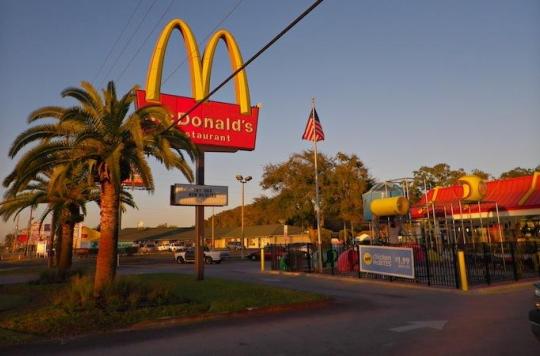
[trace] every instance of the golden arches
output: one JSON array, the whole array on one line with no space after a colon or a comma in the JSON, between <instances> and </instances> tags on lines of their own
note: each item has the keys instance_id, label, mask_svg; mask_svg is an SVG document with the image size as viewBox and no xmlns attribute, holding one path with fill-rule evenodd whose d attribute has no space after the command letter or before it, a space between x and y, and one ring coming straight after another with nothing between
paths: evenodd
<instances>
[{"instance_id":1,"label":"golden arches","mask_svg":"<svg viewBox=\"0 0 540 356\"><path fill-rule=\"evenodd\" d=\"M183 21L179 19L174 19L168 23L162 31L154 49L148 71L146 89L146 100L150 102L158 102L160 98L160 93L162 77L164 59L168 43L173 30L178 29L184 40L184 44L189 65L192 84L192 95L197 100L201 100L204 96L204 92L201 79L201 65L200 54L197 43L190 27Z\"/></svg>"},{"instance_id":2,"label":"golden arches","mask_svg":"<svg viewBox=\"0 0 540 356\"><path fill-rule=\"evenodd\" d=\"M225 42L231 63L232 70L235 71L243 65L243 60L237 42L230 32L223 30L217 31L210 39L204 51L203 61L201 61L200 54L195 38L189 26L183 21L179 19L174 19L167 24L162 31L156 44L151 60L148 71L146 87L146 100L150 102L158 102L160 97L163 65L166 49L171 35L174 29L178 29L184 40L184 45L186 49L192 83L192 94L195 100L201 100L209 93L210 85L210 80L215 50L220 39ZM251 110L249 90L246 71L242 70L235 76L235 84L236 100L242 114L249 114Z\"/></svg>"},{"instance_id":3,"label":"golden arches","mask_svg":"<svg viewBox=\"0 0 540 356\"><path fill-rule=\"evenodd\" d=\"M237 42L230 32L222 29L216 32L215 32L208 42L203 56L202 75L204 92L204 96L208 95L210 84L210 79L212 70L212 66L214 58L215 50L220 39L224 41L228 51L231 64L231 68L233 72L237 70L243 65L243 61ZM243 113L249 113L250 109L250 97L246 71L242 69L235 77L235 88L237 104L241 107L240 111Z\"/></svg>"}]
</instances>

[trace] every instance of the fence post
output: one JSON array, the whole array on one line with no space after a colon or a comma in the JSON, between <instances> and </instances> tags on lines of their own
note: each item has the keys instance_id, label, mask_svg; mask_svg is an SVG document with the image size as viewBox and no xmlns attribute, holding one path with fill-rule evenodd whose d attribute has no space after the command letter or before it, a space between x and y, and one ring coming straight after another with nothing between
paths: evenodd
<instances>
[{"instance_id":1,"label":"fence post","mask_svg":"<svg viewBox=\"0 0 540 356\"><path fill-rule=\"evenodd\" d=\"M457 252L458 258L460 277L461 290L464 291L468 291L468 283L466 266L464 252L463 250L458 250Z\"/></svg>"},{"instance_id":2,"label":"fence post","mask_svg":"<svg viewBox=\"0 0 540 356\"><path fill-rule=\"evenodd\" d=\"M358 244L355 246L357 247L358 259L358 278L361 278L361 268L360 270L361 262L360 249L360 245Z\"/></svg>"},{"instance_id":3,"label":"fence post","mask_svg":"<svg viewBox=\"0 0 540 356\"><path fill-rule=\"evenodd\" d=\"M452 246L452 259L454 270L454 274L456 289L459 289L459 278L458 263L456 254L458 253L457 247L454 243Z\"/></svg>"},{"instance_id":4,"label":"fence post","mask_svg":"<svg viewBox=\"0 0 540 356\"><path fill-rule=\"evenodd\" d=\"M519 280L518 279L518 276L516 263L515 252L515 248L514 243L510 242L510 248L512 261L513 271L515 281Z\"/></svg>"},{"instance_id":5,"label":"fence post","mask_svg":"<svg viewBox=\"0 0 540 356\"><path fill-rule=\"evenodd\" d=\"M429 262L429 251L426 246L427 245L423 245L422 247L425 254L426 269L428 284L428 286L431 286L431 280Z\"/></svg>"},{"instance_id":6,"label":"fence post","mask_svg":"<svg viewBox=\"0 0 540 356\"><path fill-rule=\"evenodd\" d=\"M489 268L489 255L486 243L484 243L482 244L483 248L483 257L485 268L485 278L488 285L492 284L491 283L491 278Z\"/></svg>"},{"instance_id":7,"label":"fence post","mask_svg":"<svg viewBox=\"0 0 540 356\"><path fill-rule=\"evenodd\" d=\"M262 246L260 250L261 256L260 254L261 267L261 271L264 272L265 270L265 256L264 249Z\"/></svg>"},{"instance_id":8,"label":"fence post","mask_svg":"<svg viewBox=\"0 0 540 356\"><path fill-rule=\"evenodd\" d=\"M333 246L331 249L327 251L327 259L330 259L331 267L331 274L333 275L335 274L334 267L334 257Z\"/></svg>"},{"instance_id":9,"label":"fence post","mask_svg":"<svg viewBox=\"0 0 540 356\"><path fill-rule=\"evenodd\" d=\"M306 244L307 250L307 259L308 269L308 273L311 273L311 257L310 248L310 244L308 244L310 243Z\"/></svg>"},{"instance_id":10,"label":"fence post","mask_svg":"<svg viewBox=\"0 0 540 356\"><path fill-rule=\"evenodd\" d=\"M538 275L540 276L540 251L538 251L538 246L536 241L534 241L535 252L534 255L536 259L536 267Z\"/></svg>"}]
</instances>

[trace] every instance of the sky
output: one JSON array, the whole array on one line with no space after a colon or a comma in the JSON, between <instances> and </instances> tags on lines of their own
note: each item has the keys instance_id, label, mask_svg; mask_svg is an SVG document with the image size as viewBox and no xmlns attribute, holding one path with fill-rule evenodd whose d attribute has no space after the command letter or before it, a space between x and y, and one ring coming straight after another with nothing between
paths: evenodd
<instances>
[{"instance_id":1,"label":"sky","mask_svg":"<svg viewBox=\"0 0 540 356\"><path fill-rule=\"evenodd\" d=\"M261 103L256 150L249 152L206 154L206 184L229 186L229 206L215 209L215 213L240 205L240 185L234 178L237 174L254 176L246 186L246 205L265 192L258 186L265 164L284 162L291 154L310 148L310 143L301 140L313 96L326 138L318 147L322 153L333 155L339 151L358 154L377 180L411 176L412 170L446 161L452 168L481 169L495 176L516 166L534 168L540 163L540 3L536 0L454 0L450 1L392 0L327 0L247 68L252 104ZM173 18L181 18L190 25L202 49L208 37L218 26L231 30L246 60L312 3L307 0L197 0L115 0L2 0L0 4L0 124L0 178L4 178L17 162L6 155L17 134L29 127L25 119L31 111L46 105L70 106L73 102L60 96L62 90L86 80L101 88L114 79L119 92L124 93L136 84L144 88L148 63L157 37L164 25ZM153 162L156 192L133 192L139 209L128 211L122 218L123 227L135 226L142 221L145 227L165 223L181 226L194 225L194 208L169 206L170 184L187 182L179 172L167 170ZM162 93L190 96L190 84L186 65L173 72L184 61L185 52L177 32L170 42L166 55ZM222 43L217 49L211 88L231 73L225 49ZM233 87L229 84L212 99L234 103ZM90 204L85 223L92 227L99 223L99 209ZM0 238L14 230L15 223L0 221ZM21 214L20 227L27 225L28 212Z\"/></svg>"}]
</instances>

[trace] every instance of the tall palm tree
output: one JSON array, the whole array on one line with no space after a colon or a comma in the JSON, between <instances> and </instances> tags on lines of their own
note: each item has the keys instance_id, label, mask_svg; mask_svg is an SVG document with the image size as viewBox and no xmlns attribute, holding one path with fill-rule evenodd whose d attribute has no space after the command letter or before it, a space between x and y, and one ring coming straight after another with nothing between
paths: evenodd
<instances>
[{"instance_id":1,"label":"tall palm tree","mask_svg":"<svg viewBox=\"0 0 540 356\"><path fill-rule=\"evenodd\" d=\"M81 168L86 172L89 184L98 184L100 189L100 221L101 233L94 285L94 293L99 296L104 287L114 280L116 269L116 258L118 238L118 211L120 204L121 182L133 174L139 174L147 190L154 190L154 181L147 157L151 156L164 164L167 169L178 168L191 183L193 175L184 153L192 160L198 151L186 135L176 130L166 130L172 122L170 113L161 105L151 105L129 113L130 108L135 99L135 87L118 99L114 83L110 81L101 94L90 83L82 82L80 88L68 88L62 92L62 96L77 99L77 105L68 108L48 107L36 110L31 116L30 121L45 118L55 118L59 123L50 125L45 124L28 131L26 135L20 136L9 153L13 156L28 143L38 141L38 145L29 150L19 161L12 175L19 177L13 188L18 190L39 173L44 170L60 167L59 177L69 177Z\"/></svg>"}]
</instances>

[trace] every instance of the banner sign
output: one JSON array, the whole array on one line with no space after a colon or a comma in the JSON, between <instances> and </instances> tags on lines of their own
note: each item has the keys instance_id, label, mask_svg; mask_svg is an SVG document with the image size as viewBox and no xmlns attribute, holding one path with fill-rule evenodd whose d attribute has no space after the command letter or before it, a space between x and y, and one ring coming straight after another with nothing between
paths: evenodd
<instances>
[{"instance_id":1,"label":"banner sign","mask_svg":"<svg viewBox=\"0 0 540 356\"><path fill-rule=\"evenodd\" d=\"M240 112L240 106L233 104L209 101L202 104L195 110L177 123L177 128L188 136L194 144L201 146L206 151L220 151L233 152L239 150L255 150L259 107L252 107L250 114L245 115ZM173 115L173 119L177 120L197 103L195 99L186 97L164 94L160 94L160 103L169 109ZM136 96L138 109L152 103L146 100L146 91L137 89Z\"/></svg>"},{"instance_id":2,"label":"banner sign","mask_svg":"<svg viewBox=\"0 0 540 356\"><path fill-rule=\"evenodd\" d=\"M360 271L365 272L413 279L415 278L413 248L392 247L382 246L366 246L360 245Z\"/></svg>"},{"instance_id":3,"label":"banner sign","mask_svg":"<svg viewBox=\"0 0 540 356\"><path fill-rule=\"evenodd\" d=\"M176 184L171 186L170 205L189 206L224 206L228 204L228 186L222 186L196 185L190 184Z\"/></svg>"}]
</instances>

